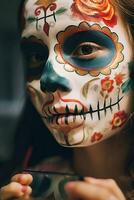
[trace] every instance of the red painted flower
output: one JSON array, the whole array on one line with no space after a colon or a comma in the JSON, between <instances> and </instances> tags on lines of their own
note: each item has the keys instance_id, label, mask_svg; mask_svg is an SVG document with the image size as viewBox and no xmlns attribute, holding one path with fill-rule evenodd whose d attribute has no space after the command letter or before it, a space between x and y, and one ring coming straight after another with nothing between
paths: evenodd
<instances>
[{"instance_id":1,"label":"red painted flower","mask_svg":"<svg viewBox=\"0 0 134 200\"><path fill-rule=\"evenodd\" d=\"M118 86L122 84L123 82L123 81L125 74L119 73L120 74L116 74L114 80L115 78L116 85L118 85Z\"/></svg>"},{"instance_id":2,"label":"red painted flower","mask_svg":"<svg viewBox=\"0 0 134 200\"><path fill-rule=\"evenodd\" d=\"M118 111L120 112L115 113L111 122L112 126L112 130L113 129L120 127L126 122L127 118L127 114L123 111Z\"/></svg>"},{"instance_id":3,"label":"red painted flower","mask_svg":"<svg viewBox=\"0 0 134 200\"><path fill-rule=\"evenodd\" d=\"M107 25L112 27L117 24L117 18L115 14L115 10L113 6L110 1L111 0L78 0L74 0L74 2L71 7L72 11L74 16L78 17L83 20L91 21L95 22L102 21Z\"/></svg>"},{"instance_id":4,"label":"red painted flower","mask_svg":"<svg viewBox=\"0 0 134 200\"><path fill-rule=\"evenodd\" d=\"M92 144L94 142L100 141L103 136L100 132L96 132L92 135L91 140Z\"/></svg>"},{"instance_id":5,"label":"red painted flower","mask_svg":"<svg viewBox=\"0 0 134 200\"><path fill-rule=\"evenodd\" d=\"M114 88L113 85L114 81L109 78L111 77L105 77L105 78L101 80L102 91L107 91L109 94L113 89Z\"/></svg>"}]
</instances>

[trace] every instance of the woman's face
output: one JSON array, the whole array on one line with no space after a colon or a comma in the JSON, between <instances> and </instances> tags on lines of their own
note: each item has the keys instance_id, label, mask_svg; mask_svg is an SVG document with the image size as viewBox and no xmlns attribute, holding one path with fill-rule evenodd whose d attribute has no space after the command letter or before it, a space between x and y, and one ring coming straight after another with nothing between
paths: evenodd
<instances>
[{"instance_id":1,"label":"woman's face","mask_svg":"<svg viewBox=\"0 0 134 200\"><path fill-rule=\"evenodd\" d=\"M24 10L24 22L22 36L22 49L26 60L27 76L27 89L35 106L42 118L45 124L60 144L66 146L85 146L92 145L105 139L121 131L125 126L131 114L132 108L130 100L132 97L132 90L134 87L132 78L132 51L131 44L126 29L118 12L109 0L43 0L26 0Z\"/></svg>"}]
</instances>

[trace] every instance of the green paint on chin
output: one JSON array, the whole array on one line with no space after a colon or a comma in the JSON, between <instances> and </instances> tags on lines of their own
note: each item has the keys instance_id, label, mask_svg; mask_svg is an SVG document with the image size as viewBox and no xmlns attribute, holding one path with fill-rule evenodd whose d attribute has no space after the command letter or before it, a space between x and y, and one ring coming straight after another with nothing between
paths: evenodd
<instances>
[{"instance_id":1,"label":"green paint on chin","mask_svg":"<svg viewBox=\"0 0 134 200\"><path fill-rule=\"evenodd\" d=\"M131 90L133 90L134 92L134 61L133 61L129 63L128 66L130 74L129 80L128 78L124 83L123 83L121 87L122 91L122 93L125 93Z\"/></svg>"}]
</instances>

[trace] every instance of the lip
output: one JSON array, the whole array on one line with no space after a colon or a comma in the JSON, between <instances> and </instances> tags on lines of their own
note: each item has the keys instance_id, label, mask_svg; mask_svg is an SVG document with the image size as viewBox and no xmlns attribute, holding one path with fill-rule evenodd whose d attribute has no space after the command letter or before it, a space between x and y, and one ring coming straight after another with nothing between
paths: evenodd
<instances>
[{"instance_id":1,"label":"lip","mask_svg":"<svg viewBox=\"0 0 134 200\"><path fill-rule=\"evenodd\" d=\"M64 133L64 135L68 135L69 132L74 129L79 128L83 125L84 121L84 119L82 117L78 116L71 116L71 115L67 117L60 115L62 116L55 116L51 118L47 118L46 121L52 129L56 129L59 131L57 132Z\"/></svg>"},{"instance_id":2,"label":"lip","mask_svg":"<svg viewBox=\"0 0 134 200\"><path fill-rule=\"evenodd\" d=\"M44 118L50 118L58 116L64 116L66 117L72 115L80 115L85 112L84 109L84 107L80 109L76 103L74 106L74 108L70 108L67 104L66 107L62 106L58 107L53 106L49 107L49 106L43 110L44 115L45 114Z\"/></svg>"},{"instance_id":3,"label":"lip","mask_svg":"<svg viewBox=\"0 0 134 200\"><path fill-rule=\"evenodd\" d=\"M48 107L43 110L44 116L41 117L46 119L48 123L57 123L55 124L59 125L59 118L64 119L64 123L67 124L68 124L68 119L69 117L73 117L74 119L73 121L75 122L77 117L79 116L82 120L82 117L85 121L86 117L86 116L88 113L93 121L94 115L94 113L97 113L98 117L98 120L100 120L100 113L102 113L103 112L105 116L107 114L107 110L110 109L112 113L114 105L115 107L116 105L119 111L120 109L120 102L123 98L123 96L119 98L119 96L118 96L116 101L114 102L113 103L111 97L108 102L106 99L105 99L102 106L100 106L99 100L96 106L96 109L93 109L91 105L89 105L89 109L85 110L85 107L84 107L80 109L76 103L74 107L75 108L69 108L69 107L66 103L66 107L61 107L57 108L54 106Z\"/></svg>"}]
</instances>

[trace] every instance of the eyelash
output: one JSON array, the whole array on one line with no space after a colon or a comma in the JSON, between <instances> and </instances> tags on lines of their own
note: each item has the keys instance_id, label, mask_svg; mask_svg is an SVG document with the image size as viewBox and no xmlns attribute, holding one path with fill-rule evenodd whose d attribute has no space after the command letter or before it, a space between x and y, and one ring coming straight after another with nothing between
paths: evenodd
<instances>
[{"instance_id":1,"label":"eyelash","mask_svg":"<svg viewBox=\"0 0 134 200\"><path fill-rule=\"evenodd\" d=\"M76 57L82 59L93 59L97 57L100 52L103 48L100 46L94 43L90 42L86 42L82 43L78 46L76 48L73 52L72 55L72 57ZM82 53L82 47L85 52L85 55L84 53L83 51ZM85 51L89 51L89 53L87 52ZM85 48L85 49L83 48L84 46Z\"/></svg>"}]
</instances>

